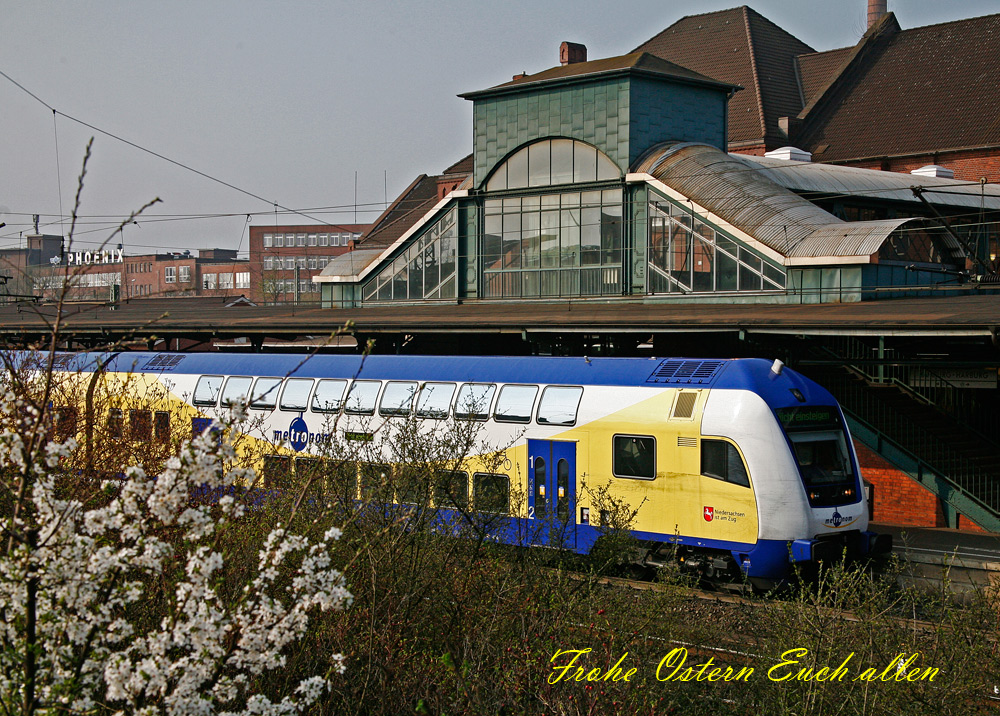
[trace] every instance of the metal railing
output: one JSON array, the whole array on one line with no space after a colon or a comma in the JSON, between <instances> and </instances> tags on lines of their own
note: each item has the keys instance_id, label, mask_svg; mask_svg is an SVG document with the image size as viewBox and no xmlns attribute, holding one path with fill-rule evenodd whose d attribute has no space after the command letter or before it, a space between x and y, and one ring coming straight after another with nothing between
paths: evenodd
<instances>
[{"instance_id":1,"label":"metal railing","mask_svg":"<svg viewBox=\"0 0 1000 716\"><path fill-rule=\"evenodd\" d=\"M896 352L892 349L873 346L853 336L836 336L829 339L824 346L830 354L843 361L847 368L872 384L896 386L918 401L935 407L954 421L968 433L993 446L1000 454L1000 411L994 410L991 399L988 405L979 405L983 399L974 391L960 389L926 367L893 360Z\"/></svg>"},{"instance_id":2,"label":"metal railing","mask_svg":"<svg viewBox=\"0 0 1000 716\"><path fill-rule=\"evenodd\" d=\"M831 374L825 377L824 383L839 400L845 411L864 424L878 441L878 445L869 445L884 457L907 471L930 471L995 515L1000 515L1000 476L988 456L984 457L971 456L966 452L942 440L942 436L914 422L906 415L886 403L868 387L845 373Z\"/></svg>"}]
</instances>

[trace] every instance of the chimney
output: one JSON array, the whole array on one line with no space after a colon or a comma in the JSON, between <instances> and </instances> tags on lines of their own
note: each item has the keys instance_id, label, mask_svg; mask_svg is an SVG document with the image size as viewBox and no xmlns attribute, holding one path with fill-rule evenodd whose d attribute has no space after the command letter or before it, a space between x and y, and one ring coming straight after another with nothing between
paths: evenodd
<instances>
[{"instance_id":1,"label":"chimney","mask_svg":"<svg viewBox=\"0 0 1000 716\"><path fill-rule=\"evenodd\" d=\"M587 50L585 45L565 41L560 44L560 61L561 65L565 65L587 61Z\"/></svg>"},{"instance_id":2,"label":"chimney","mask_svg":"<svg viewBox=\"0 0 1000 716\"><path fill-rule=\"evenodd\" d=\"M881 17L887 13L887 0L868 0L867 26L869 30L871 28L877 23Z\"/></svg>"}]
</instances>

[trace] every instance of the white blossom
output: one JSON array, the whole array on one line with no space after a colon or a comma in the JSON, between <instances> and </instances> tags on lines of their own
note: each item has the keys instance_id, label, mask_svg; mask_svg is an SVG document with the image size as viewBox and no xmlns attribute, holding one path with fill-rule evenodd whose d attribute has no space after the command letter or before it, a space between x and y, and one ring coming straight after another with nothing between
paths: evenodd
<instances>
[{"instance_id":1,"label":"white blossom","mask_svg":"<svg viewBox=\"0 0 1000 716\"><path fill-rule=\"evenodd\" d=\"M0 514L0 527L6 535L31 536L12 540L0 556L0 705L18 712L22 692L30 586L36 595L36 691L40 711L92 712L98 702L108 702L120 712L152 716L210 714L300 714L318 700L329 686L322 676L307 678L277 703L249 691L249 677L285 665L285 651L304 635L311 611L344 609L352 602L342 574L330 563L330 544L341 537L340 529L330 529L316 542L278 526L269 533L258 556L258 572L237 599L225 599L221 590L224 556L212 546L212 537L244 516L245 505L232 495L236 485L253 482L253 471L224 469L236 452L217 432L234 426L217 424L181 448L154 479L139 468L127 469L124 480L106 484L111 497L98 508L59 495L55 470L78 449L74 439L50 443L28 453L20 415L31 414L7 391L0 406L0 418L9 428L0 432L0 470L30 483L24 510ZM150 576L163 573L168 564L184 565L169 595L170 609L155 628L142 631L129 619L129 607L144 600ZM189 503L193 488L223 488L217 507ZM182 539L173 545L161 537L164 526L181 528ZM343 656L331 656L331 672L344 672Z\"/></svg>"}]
</instances>

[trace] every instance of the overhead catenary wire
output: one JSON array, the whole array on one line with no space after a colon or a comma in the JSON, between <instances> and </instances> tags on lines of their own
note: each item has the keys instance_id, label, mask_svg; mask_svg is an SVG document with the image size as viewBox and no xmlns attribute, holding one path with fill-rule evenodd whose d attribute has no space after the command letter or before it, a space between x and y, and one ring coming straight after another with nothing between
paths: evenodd
<instances>
[{"instance_id":1,"label":"overhead catenary wire","mask_svg":"<svg viewBox=\"0 0 1000 716\"><path fill-rule=\"evenodd\" d=\"M255 193L187 165L148 148L126 139L118 135L60 111L43 100L0 69L0 75L51 111L54 117L58 115L108 137L155 157L257 200L277 206L290 213L297 214L321 224L328 223L265 198ZM60 214L62 209L60 205Z\"/></svg>"},{"instance_id":2,"label":"overhead catenary wire","mask_svg":"<svg viewBox=\"0 0 1000 716\"><path fill-rule=\"evenodd\" d=\"M303 217L320 225L343 229L347 227L342 223L328 222L315 216L335 207L319 207L307 209L298 209L287 207L195 168L58 110L1 70L0 75L52 112L54 127L58 115L162 160L257 200L273 205L276 218L278 208L287 213ZM867 194L882 194L895 189L874 189L828 192L801 192L800 195L813 201L849 196L862 197ZM252 216L255 212L241 212L221 214L177 216L155 220L191 220L201 218L217 218L241 215ZM359 204L357 200L357 172L355 172L355 198L352 204L341 205L344 209L351 207L354 212L354 223L357 224L357 212L364 206L373 206L372 212L377 211L378 203ZM796 167L761 166L749 166L745 169L730 169L725 173L732 174L745 172L749 173ZM965 195L969 194L935 187L931 190L936 193ZM57 220L60 224L64 221L60 186L60 214ZM980 182L970 182L966 184L950 184L949 187L974 186ZM699 203L709 202L721 197L699 197ZM402 209L407 209L407 201L403 200L397 204ZM58 135L56 134L57 173L58 175ZM424 199L413 199L413 205L419 205ZM151 245L145 245L150 248L170 248ZM982 196L985 202L985 188L981 187ZM953 217L961 219L961 214ZM976 226L976 224L968 224L964 226ZM103 230L96 229L88 233Z\"/></svg>"}]
</instances>

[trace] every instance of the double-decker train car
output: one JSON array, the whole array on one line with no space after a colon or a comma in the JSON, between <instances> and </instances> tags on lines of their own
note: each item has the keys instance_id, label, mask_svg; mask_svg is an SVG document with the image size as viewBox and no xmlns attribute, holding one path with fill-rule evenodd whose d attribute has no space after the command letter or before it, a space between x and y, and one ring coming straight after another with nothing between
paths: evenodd
<instances>
[{"instance_id":1,"label":"double-decker train car","mask_svg":"<svg viewBox=\"0 0 1000 716\"><path fill-rule=\"evenodd\" d=\"M115 354L58 354L55 369L79 376L103 372L110 379L158 387L164 397L157 411L108 408L120 434L156 439L162 432L198 431L233 401L248 400L254 440L266 442L266 469L294 472L296 463L315 460L333 442L372 438L400 423L448 425L440 421L476 421L487 443L504 446L500 460L467 463L449 473L449 504L505 515L511 529L497 534L545 534L529 528L549 520L560 524L560 545L586 554L602 534L603 508L595 494L637 510L629 527L642 546L647 565L675 558L700 575L733 581L743 576L764 587L788 577L793 567L842 556L860 557L887 548L886 541L868 530L868 511L856 457L843 415L831 393L789 368L762 359L362 356L123 352Z\"/></svg>"}]
</instances>

